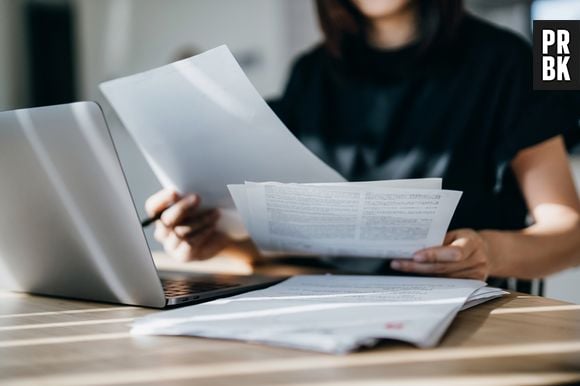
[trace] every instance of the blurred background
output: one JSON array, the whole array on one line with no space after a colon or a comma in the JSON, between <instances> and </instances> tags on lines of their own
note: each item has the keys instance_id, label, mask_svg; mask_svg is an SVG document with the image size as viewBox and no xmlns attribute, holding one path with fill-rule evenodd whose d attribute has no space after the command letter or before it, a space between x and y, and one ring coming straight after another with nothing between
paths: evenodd
<instances>
[{"instance_id":1,"label":"blurred background","mask_svg":"<svg viewBox=\"0 0 580 386\"><path fill-rule=\"evenodd\" d=\"M299 54L321 40L313 0L0 0L0 110L65 103L77 100L95 100L103 105L141 216L145 216L141 207L147 197L161 188L143 158L98 91L98 84L103 81L149 69L191 56L222 44L227 44L259 92L266 98L274 98L282 92L293 60ZM580 19L580 0L465 0L468 10L494 23L514 31L530 41L533 19ZM545 290L547 296L580 303L580 269L573 269L546 279ZM572 149L571 159L575 169L576 181L580 181L580 151ZM160 249L148 233L152 247Z\"/></svg>"}]
</instances>

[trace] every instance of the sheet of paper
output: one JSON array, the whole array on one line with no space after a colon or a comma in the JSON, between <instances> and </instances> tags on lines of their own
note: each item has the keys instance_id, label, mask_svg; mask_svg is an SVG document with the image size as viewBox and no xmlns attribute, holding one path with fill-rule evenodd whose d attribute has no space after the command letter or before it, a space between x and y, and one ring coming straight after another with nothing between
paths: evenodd
<instances>
[{"instance_id":1,"label":"sheet of paper","mask_svg":"<svg viewBox=\"0 0 580 386\"><path fill-rule=\"evenodd\" d=\"M311 182L341 182L345 179L320 160L297 140L271 110L252 85L226 46L222 46L191 58L173 63L153 70L100 84L101 89L140 148L160 181L166 187L173 187L182 192L197 192L202 196L204 205L209 207L234 208L226 185L254 181Z\"/></svg>"},{"instance_id":2,"label":"sheet of paper","mask_svg":"<svg viewBox=\"0 0 580 386\"><path fill-rule=\"evenodd\" d=\"M348 186L360 188L389 188L412 189L442 189L442 178L418 178L416 179L381 180L373 181L365 181L359 182L359 181L344 183L346 182L332 183L314 183L304 184L307 185L322 187L339 187Z\"/></svg>"},{"instance_id":3,"label":"sheet of paper","mask_svg":"<svg viewBox=\"0 0 580 386\"><path fill-rule=\"evenodd\" d=\"M489 287L482 287L476 291L470 296L468 300L461 309L462 311L473 307L493 299L499 298L510 293L499 288Z\"/></svg>"},{"instance_id":4,"label":"sheet of paper","mask_svg":"<svg viewBox=\"0 0 580 386\"><path fill-rule=\"evenodd\" d=\"M270 288L194 306L156 314L138 320L133 324L132 334L184 335L241 340L339 354L349 352L361 347L374 345L381 339L397 339L422 347L432 347L437 344L456 314L474 291L486 285L482 281L434 278L378 276L353 276L314 275L310 276L296 276Z\"/></svg>"},{"instance_id":5,"label":"sheet of paper","mask_svg":"<svg viewBox=\"0 0 580 386\"><path fill-rule=\"evenodd\" d=\"M422 178L420 179L411 179L389 180L372 181L340 183L318 183L304 184L320 187L341 187L348 186L353 187L368 188L372 187L381 188L419 189L442 189L442 178ZM250 211L245 190L247 185L237 184L229 184L228 188L242 221L250 218Z\"/></svg>"},{"instance_id":6,"label":"sheet of paper","mask_svg":"<svg viewBox=\"0 0 580 386\"><path fill-rule=\"evenodd\" d=\"M427 247L441 245L462 192L433 189L411 189L378 187L368 184L363 186L351 183L324 186L303 184L253 183L248 182L243 186L228 186L251 237L261 250L266 251L333 256L391 258L411 258L414 252Z\"/></svg>"}]
</instances>

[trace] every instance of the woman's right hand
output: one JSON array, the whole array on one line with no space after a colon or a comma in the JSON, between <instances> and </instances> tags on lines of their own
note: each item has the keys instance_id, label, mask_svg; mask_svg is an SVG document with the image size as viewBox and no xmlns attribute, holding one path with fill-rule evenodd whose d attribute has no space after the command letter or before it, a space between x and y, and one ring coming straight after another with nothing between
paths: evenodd
<instances>
[{"instance_id":1,"label":"woman's right hand","mask_svg":"<svg viewBox=\"0 0 580 386\"><path fill-rule=\"evenodd\" d=\"M172 189L164 189L151 196L146 202L145 206L147 214L153 218L161 213L161 219L156 222L155 239L161 243L168 254L181 261L202 260L211 258L230 245L233 241L229 236L217 230L216 225L219 218L219 211L215 209L204 210L200 209L201 198L195 194L182 196Z\"/></svg>"}]
</instances>

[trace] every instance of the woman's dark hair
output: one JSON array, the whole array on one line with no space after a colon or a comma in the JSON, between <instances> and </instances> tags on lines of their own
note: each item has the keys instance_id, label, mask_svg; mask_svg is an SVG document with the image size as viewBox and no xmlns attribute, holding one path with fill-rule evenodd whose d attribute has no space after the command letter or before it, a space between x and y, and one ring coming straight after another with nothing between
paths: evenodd
<instances>
[{"instance_id":1,"label":"woman's dark hair","mask_svg":"<svg viewBox=\"0 0 580 386\"><path fill-rule=\"evenodd\" d=\"M320 24L322 31L325 36L325 45L328 51L335 57L341 56L345 38L366 39L367 27L367 22L365 18L350 0L316 0ZM419 26L421 38L422 51L426 52L436 44L451 40L463 14L463 0L412 0L419 8Z\"/></svg>"}]
</instances>

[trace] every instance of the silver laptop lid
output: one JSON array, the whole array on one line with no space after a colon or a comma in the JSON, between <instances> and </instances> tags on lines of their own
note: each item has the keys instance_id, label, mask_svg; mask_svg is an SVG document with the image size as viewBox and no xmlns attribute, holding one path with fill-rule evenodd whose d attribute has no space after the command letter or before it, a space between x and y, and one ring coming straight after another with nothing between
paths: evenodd
<instances>
[{"instance_id":1,"label":"silver laptop lid","mask_svg":"<svg viewBox=\"0 0 580 386\"><path fill-rule=\"evenodd\" d=\"M48 295L157 307L165 306L165 297L122 170L102 112L97 104L91 101L65 105L4 112L0 113L0 251L0 286L15 290Z\"/></svg>"}]
</instances>

